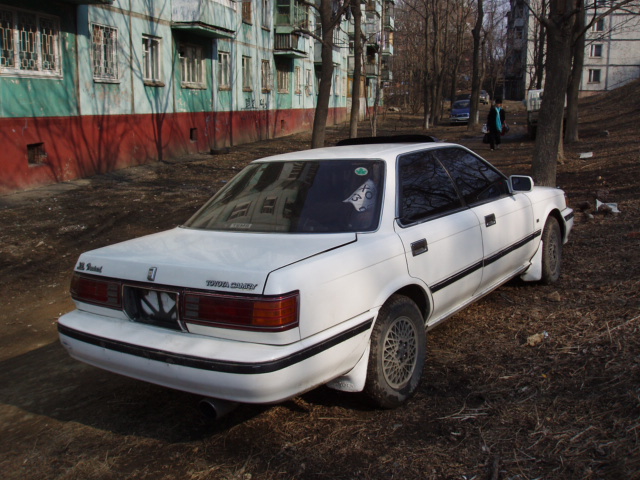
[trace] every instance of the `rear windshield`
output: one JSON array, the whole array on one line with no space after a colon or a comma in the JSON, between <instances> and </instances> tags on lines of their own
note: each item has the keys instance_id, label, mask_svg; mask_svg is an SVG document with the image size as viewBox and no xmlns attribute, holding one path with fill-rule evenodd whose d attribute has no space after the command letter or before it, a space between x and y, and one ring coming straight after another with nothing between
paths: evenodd
<instances>
[{"instance_id":1,"label":"rear windshield","mask_svg":"<svg viewBox=\"0 0 640 480\"><path fill-rule=\"evenodd\" d=\"M378 228L382 200L384 173L384 162L377 160L321 160L317 161L294 161L257 163L249 165L221 190L184 225L191 228L221 231L299 233L332 233L373 231Z\"/></svg>"}]
</instances>

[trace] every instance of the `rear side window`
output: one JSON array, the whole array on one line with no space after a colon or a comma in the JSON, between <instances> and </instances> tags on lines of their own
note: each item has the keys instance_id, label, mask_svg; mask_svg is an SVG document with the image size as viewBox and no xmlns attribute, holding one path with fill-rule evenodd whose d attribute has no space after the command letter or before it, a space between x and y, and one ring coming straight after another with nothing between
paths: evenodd
<instances>
[{"instance_id":1,"label":"rear side window","mask_svg":"<svg viewBox=\"0 0 640 480\"><path fill-rule=\"evenodd\" d=\"M508 184L505 176L483 160L467 151L459 148L446 148L435 151L435 154L449 172L456 186L467 205L477 204L509 194Z\"/></svg>"},{"instance_id":2,"label":"rear side window","mask_svg":"<svg viewBox=\"0 0 640 480\"><path fill-rule=\"evenodd\" d=\"M407 225L425 220L430 217L443 215L463 207L451 179L444 168L435 157L432 150L408 154L400 157L398 162L399 174L399 209L398 216L401 225Z\"/></svg>"}]
</instances>

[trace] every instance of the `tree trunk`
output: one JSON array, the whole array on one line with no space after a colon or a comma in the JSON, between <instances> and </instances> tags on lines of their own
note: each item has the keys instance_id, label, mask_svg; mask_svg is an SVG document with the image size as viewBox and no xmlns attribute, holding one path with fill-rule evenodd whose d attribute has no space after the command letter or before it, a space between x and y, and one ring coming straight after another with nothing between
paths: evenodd
<instances>
[{"instance_id":1,"label":"tree trunk","mask_svg":"<svg viewBox=\"0 0 640 480\"><path fill-rule=\"evenodd\" d=\"M579 12L574 26L575 40L572 46L572 53L573 63L567 91L567 99L566 128L564 137L565 143L573 143L579 141L578 118L578 107L579 91L584 63L585 47L585 36L584 29L586 21L584 7L584 0L578 0L579 3L578 8Z\"/></svg>"},{"instance_id":2,"label":"tree trunk","mask_svg":"<svg viewBox=\"0 0 640 480\"><path fill-rule=\"evenodd\" d=\"M478 11L475 25L472 31L473 43L473 55L472 78L472 88L470 106L470 115L467 130L477 130L477 123L480 84L481 80L480 76L481 68L480 64L481 60L481 32L484 19L483 0L478 0L477 5Z\"/></svg>"},{"instance_id":3,"label":"tree trunk","mask_svg":"<svg viewBox=\"0 0 640 480\"><path fill-rule=\"evenodd\" d=\"M424 31L425 39L424 74L423 85L424 89L423 98L423 112L424 110L423 127L425 130L429 128L430 112L430 95L429 91L430 87L429 74L429 42L430 36L429 21L428 17L425 17L425 27Z\"/></svg>"},{"instance_id":4,"label":"tree trunk","mask_svg":"<svg viewBox=\"0 0 640 480\"><path fill-rule=\"evenodd\" d=\"M322 46L321 54L322 64L319 87L317 103L314 115L314 120L312 132L311 148L319 148L323 147L325 142L326 126L329 110L329 103L331 95L331 85L333 78L333 70L334 68L332 59L333 45L332 10L332 2L328 0L321 0L319 8L322 30Z\"/></svg>"},{"instance_id":5,"label":"tree trunk","mask_svg":"<svg viewBox=\"0 0 640 480\"><path fill-rule=\"evenodd\" d=\"M549 18L547 24L547 63L543 99L538 119L537 134L532 165L533 176L537 184L549 186L556 186L556 177L558 156L564 112L565 97L571 65L571 50L573 27L576 15L570 15L576 0L559 0L551 2Z\"/></svg>"},{"instance_id":6,"label":"tree trunk","mask_svg":"<svg viewBox=\"0 0 640 480\"><path fill-rule=\"evenodd\" d=\"M350 129L349 138L357 138L358 125L360 108L361 84L362 62L363 45L362 44L362 14L360 1L356 1L351 5L352 13L354 17L354 29L355 33L354 44L354 71L352 89L352 99L350 123Z\"/></svg>"},{"instance_id":7,"label":"tree trunk","mask_svg":"<svg viewBox=\"0 0 640 480\"><path fill-rule=\"evenodd\" d=\"M385 5L383 4L381 15L381 25L380 46L378 51L377 64L376 87L372 118L372 136L377 137L377 118L379 105L383 86L382 79L382 54L385 44L384 26L385 20Z\"/></svg>"},{"instance_id":8,"label":"tree trunk","mask_svg":"<svg viewBox=\"0 0 640 480\"><path fill-rule=\"evenodd\" d=\"M546 30L546 26L542 24L538 24L537 48L535 66L535 89L542 89L543 84L545 60ZM545 16L547 8L547 0L542 0L540 14Z\"/></svg>"}]
</instances>

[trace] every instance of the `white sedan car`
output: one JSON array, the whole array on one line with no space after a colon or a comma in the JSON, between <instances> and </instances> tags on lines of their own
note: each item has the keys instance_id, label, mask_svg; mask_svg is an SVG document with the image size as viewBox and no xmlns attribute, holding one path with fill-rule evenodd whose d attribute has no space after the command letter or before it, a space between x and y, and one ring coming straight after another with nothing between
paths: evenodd
<instances>
[{"instance_id":1,"label":"white sedan car","mask_svg":"<svg viewBox=\"0 0 640 480\"><path fill-rule=\"evenodd\" d=\"M551 284L560 276L562 248L573 225L573 212L560 189L534 186L529 176L505 176L473 152L456 144L390 138L371 142L290 153L253 161L181 227L81 254L75 269L70 292L78 308L58 319L59 339L72 357L98 367L141 380L205 396L215 402L272 403L287 399L324 384L342 391L363 392L378 406L388 409L402 404L418 389L426 353L426 331L515 276Z\"/></svg>"}]
</instances>

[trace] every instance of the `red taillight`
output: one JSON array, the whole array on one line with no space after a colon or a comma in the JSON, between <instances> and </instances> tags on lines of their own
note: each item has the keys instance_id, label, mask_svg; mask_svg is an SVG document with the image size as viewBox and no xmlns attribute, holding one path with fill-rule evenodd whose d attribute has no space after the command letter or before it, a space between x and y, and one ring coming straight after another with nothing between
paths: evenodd
<instances>
[{"instance_id":1,"label":"red taillight","mask_svg":"<svg viewBox=\"0 0 640 480\"><path fill-rule=\"evenodd\" d=\"M186 322L190 322L203 325L249 330L265 331L283 331L296 327L298 323L298 314L299 296L298 292L276 297L234 297L218 295L201 294L192 292L186 292L184 298L182 319Z\"/></svg>"},{"instance_id":2,"label":"red taillight","mask_svg":"<svg viewBox=\"0 0 640 480\"><path fill-rule=\"evenodd\" d=\"M122 308L120 283L115 281L108 280L104 280L98 277L91 277L77 274L73 274L70 291L73 299L79 301L111 308L118 309Z\"/></svg>"}]
</instances>

